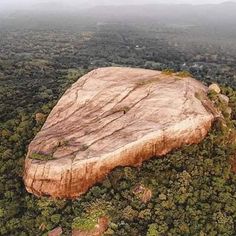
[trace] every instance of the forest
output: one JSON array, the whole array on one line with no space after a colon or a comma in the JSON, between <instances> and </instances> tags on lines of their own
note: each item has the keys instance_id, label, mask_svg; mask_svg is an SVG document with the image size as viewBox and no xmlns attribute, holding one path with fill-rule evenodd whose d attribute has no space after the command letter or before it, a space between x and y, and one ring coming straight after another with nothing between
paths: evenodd
<instances>
[{"instance_id":1,"label":"forest","mask_svg":"<svg viewBox=\"0 0 236 236\"><path fill-rule=\"evenodd\" d=\"M236 231L236 176L231 165L235 162L236 140L236 39L229 35L221 40L215 40L215 31L208 28L187 26L183 27L170 26L126 24L99 22L95 24L90 23L86 26L82 23L75 27L57 26L33 25L0 25L0 236L31 236L46 235L53 229L59 226L63 228L63 235L70 236L73 228L88 229L93 227L98 217L103 215L109 217L109 226L104 235L131 236L183 235L206 236L234 236ZM215 101L225 116L224 126L220 120L202 143L185 147L180 150L176 150L162 158L154 158L146 162L139 169L128 167L115 169L103 182L93 187L81 198L74 200L62 200L36 197L26 192L22 179L24 162L27 146L42 126L48 114L67 88L84 74L95 68L108 66L126 66L160 70L187 71L206 85L216 82L220 84L223 93L229 97L232 115L225 115L225 107ZM146 191L151 192L152 198L144 200L142 195Z\"/></svg>"}]
</instances>

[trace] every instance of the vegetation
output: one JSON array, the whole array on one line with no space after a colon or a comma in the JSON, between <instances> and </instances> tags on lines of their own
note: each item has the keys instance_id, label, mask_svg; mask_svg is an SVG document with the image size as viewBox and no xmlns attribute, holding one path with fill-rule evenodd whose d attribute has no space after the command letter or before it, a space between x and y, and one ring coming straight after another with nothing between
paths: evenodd
<instances>
[{"instance_id":1,"label":"vegetation","mask_svg":"<svg viewBox=\"0 0 236 236\"><path fill-rule=\"evenodd\" d=\"M187 71L180 71L182 72L178 72L177 75L179 77L184 78L189 77L193 77L191 73Z\"/></svg>"},{"instance_id":2,"label":"vegetation","mask_svg":"<svg viewBox=\"0 0 236 236\"><path fill-rule=\"evenodd\" d=\"M34 28L8 26L8 30L0 27L1 36L0 41L0 236L30 236L46 235L49 231L58 226L63 227L63 235L71 235L72 228L87 229L93 227L98 217L105 214L110 220L109 228L105 235L128 236L159 235L234 236L236 231L236 176L231 170L231 161L235 154L236 96L235 86L236 60L234 52L225 46L218 45L208 38L208 29L201 33L201 42L188 42L189 38L193 40L197 29L189 28L188 33L193 36L183 40L183 31L171 27L163 29L159 26L136 27L132 25L106 24L97 26L76 27L74 31L69 27L46 29L41 26ZM97 67L113 65L129 66L160 70L164 73L187 71L206 84L217 82L222 85L223 93L230 98L229 105L232 110L227 116L224 111L229 108L214 94L209 94L210 98L217 104L225 117L224 129L217 123L212 131L201 144L184 147L169 154L162 158L154 158L144 163L140 169L127 167L115 169L102 183L95 186L81 198L73 201L39 198L27 193L22 182L23 166L28 144L40 129L43 122L36 122L36 113L46 117L65 90L83 74ZM140 185L152 191L146 203L133 191ZM33 158L46 158L40 154L34 154ZM66 141L62 141L59 145L66 145ZM90 31L88 38L84 31ZM129 110L124 106L124 113Z\"/></svg>"},{"instance_id":3,"label":"vegetation","mask_svg":"<svg viewBox=\"0 0 236 236\"><path fill-rule=\"evenodd\" d=\"M104 213L101 211L97 210L97 211L92 212L88 215L86 215L82 217L77 217L73 219L72 228L74 229L78 229L84 231L88 231L94 229L97 223L98 223L98 219L103 216L104 216Z\"/></svg>"},{"instance_id":4,"label":"vegetation","mask_svg":"<svg viewBox=\"0 0 236 236\"><path fill-rule=\"evenodd\" d=\"M79 216L73 219L72 225L72 229L75 229L83 231L88 231L93 230L98 223L100 218L105 217L110 213L107 213L111 210L110 205L110 203L103 200L96 200L93 202L88 204L85 211Z\"/></svg>"},{"instance_id":5,"label":"vegetation","mask_svg":"<svg viewBox=\"0 0 236 236\"><path fill-rule=\"evenodd\" d=\"M40 153L32 153L30 157L31 159L38 160L47 161L55 159L52 157L54 156L48 155L47 155Z\"/></svg>"},{"instance_id":6,"label":"vegetation","mask_svg":"<svg viewBox=\"0 0 236 236\"><path fill-rule=\"evenodd\" d=\"M162 72L163 74L168 75L172 75L176 72L172 69L164 69Z\"/></svg>"}]
</instances>

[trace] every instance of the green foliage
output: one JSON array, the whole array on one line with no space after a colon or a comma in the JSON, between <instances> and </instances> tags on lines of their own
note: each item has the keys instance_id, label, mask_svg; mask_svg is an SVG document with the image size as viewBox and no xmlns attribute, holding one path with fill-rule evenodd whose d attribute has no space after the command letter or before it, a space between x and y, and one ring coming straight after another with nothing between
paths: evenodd
<instances>
[{"instance_id":1,"label":"green foliage","mask_svg":"<svg viewBox=\"0 0 236 236\"><path fill-rule=\"evenodd\" d=\"M161 71L163 72L162 73L165 75L172 75L176 72L172 69L165 69Z\"/></svg>"},{"instance_id":2,"label":"green foliage","mask_svg":"<svg viewBox=\"0 0 236 236\"><path fill-rule=\"evenodd\" d=\"M218 95L214 90L210 90L208 93L208 98L211 100L216 102L218 99Z\"/></svg>"},{"instance_id":3,"label":"green foliage","mask_svg":"<svg viewBox=\"0 0 236 236\"><path fill-rule=\"evenodd\" d=\"M70 69L69 68L68 73L66 78L71 82L74 82L78 80L78 78L82 76L84 74L84 70L80 69L82 70L78 69Z\"/></svg>"},{"instance_id":4,"label":"green foliage","mask_svg":"<svg viewBox=\"0 0 236 236\"><path fill-rule=\"evenodd\" d=\"M51 216L51 221L56 224L58 224L59 223L61 219L61 215L59 214L55 214Z\"/></svg>"},{"instance_id":5,"label":"green foliage","mask_svg":"<svg viewBox=\"0 0 236 236\"><path fill-rule=\"evenodd\" d=\"M30 155L30 159L38 160L45 161L53 160L54 159L53 156L40 153L33 153Z\"/></svg>"},{"instance_id":6,"label":"green foliage","mask_svg":"<svg viewBox=\"0 0 236 236\"><path fill-rule=\"evenodd\" d=\"M193 76L190 72L186 71L181 71L176 74L178 77L184 78L189 77L193 77Z\"/></svg>"},{"instance_id":7,"label":"green foliage","mask_svg":"<svg viewBox=\"0 0 236 236\"><path fill-rule=\"evenodd\" d=\"M158 236L159 234L157 228L157 224L151 224L149 225L148 226L148 231L146 235L147 236Z\"/></svg>"},{"instance_id":8,"label":"green foliage","mask_svg":"<svg viewBox=\"0 0 236 236\"><path fill-rule=\"evenodd\" d=\"M84 231L88 231L94 229L96 224L98 223L98 219L103 216L104 216L105 213L104 212L99 210L94 210L96 211L91 212L88 214L84 215L80 217L76 217L73 221L72 226L73 229L78 229Z\"/></svg>"}]
</instances>

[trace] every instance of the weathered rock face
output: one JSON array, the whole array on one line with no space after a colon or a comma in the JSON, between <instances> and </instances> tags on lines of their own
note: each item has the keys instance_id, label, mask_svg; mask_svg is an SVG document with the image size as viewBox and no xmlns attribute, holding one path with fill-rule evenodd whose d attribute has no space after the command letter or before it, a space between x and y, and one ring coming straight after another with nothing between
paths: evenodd
<instances>
[{"instance_id":1,"label":"weathered rock face","mask_svg":"<svg viewBox=\"0 0 236 236\"><path fill-rule=\"evenodd\" d=\"M126 68L103 68L92 71L77 81L64 95L52 111L42 129L31 143L25 163L24 181L28 191L38 196L45 195L62 198L75 198L86 192L91 186L100 181L113 169L118 166L139 166L144 161L154 156L160 156L164 155L173 149L178 148L186 144L199 143L207 134L217 113L212 104L206 97L207 88L197 81L191 78L181 78L174 75L167 75L158 71ZM48 160L34 160L39 159L50 159Z\"/></svg>"}]
</instances>

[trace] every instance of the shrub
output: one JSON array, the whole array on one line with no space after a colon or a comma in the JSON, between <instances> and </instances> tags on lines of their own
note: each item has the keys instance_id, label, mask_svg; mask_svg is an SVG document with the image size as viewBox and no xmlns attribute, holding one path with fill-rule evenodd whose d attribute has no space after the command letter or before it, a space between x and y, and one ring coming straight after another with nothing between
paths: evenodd
<instances>
[{"instance_id":1,"label":"shrub","mask_svg":"<svg viewBox=\"0 0 236 236\"><path fill-rule=\"evenodd\" d=\"M45 161L53 160L54 159L53 156L45 154L39 153L32 153L29 158L31 159Z\"/></svg>"},{"instance_id":2,"label":"shrub","mask_svg":"<svg viewBox=\"0 0 236 236\"><path fill-rule=\"evenodd\" d=\"M171 74L175 73L173 69L164 69L162 72L162 74L167 75L173 75Z\"/></svg>"},{"instance_id":3,"label":"shrub","mask_svg":"<svg viewBox=\"0 0 236 236\"><path fill-rule=\"evenodd\" d=\"M193 77L191 73L187 71L180 71L182 72L178 72L176 75L179 77L184 78L189 77Z\"/></svg>"}]
</instances>

